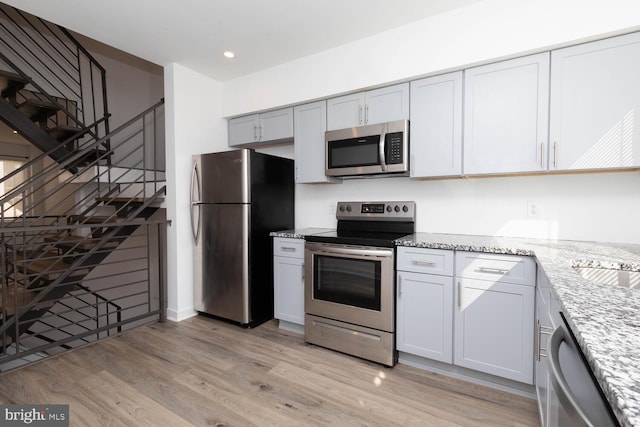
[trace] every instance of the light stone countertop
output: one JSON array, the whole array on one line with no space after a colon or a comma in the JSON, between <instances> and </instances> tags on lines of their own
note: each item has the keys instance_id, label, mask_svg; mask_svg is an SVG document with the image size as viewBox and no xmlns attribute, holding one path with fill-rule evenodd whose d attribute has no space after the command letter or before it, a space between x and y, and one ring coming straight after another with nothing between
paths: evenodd
<instances>
[{"instance_id":1,"label":"light stone countertop","mask_svg":"<svg viewBox=\"0 0 640 427\"><path fill-rule=\"evenodd\" d=\"M590 366L622 426L640 426L640 290L596 283L579 275L572 267L600 267L640 272L640 245L611 244L596 242L542 240L483 236L417 233L397 240L396 245L403 246L533 256L550 281L553 290L560 300L563 312Z\"/></svg>"},{"instance_id":2,"label":"light stone countertop","mask_svg":"<svg viewBox=\"0 0 640 427\"><path fill-rule=\"evenodd\" d=\"M273 237L288 238L303 239L307 236L317 234L334 231L334 229L324 228L304 228L302 229L298 229L286 230L271 232L269 236Z\"/></svg>"}]
</instances>

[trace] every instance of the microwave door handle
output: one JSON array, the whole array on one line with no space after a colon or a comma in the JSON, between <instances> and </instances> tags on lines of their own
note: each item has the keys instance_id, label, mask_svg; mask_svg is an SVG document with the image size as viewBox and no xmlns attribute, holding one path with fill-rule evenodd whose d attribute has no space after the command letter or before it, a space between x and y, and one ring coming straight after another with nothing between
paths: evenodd
<instances>
[{"instance_id":1,"label":"microwave door handle","mask_svg":"<svg viewBox=\"0 0 640 427\"><path fill-rule=\"evenodd\" d=\"M381 170L384 171L382 172L387 171L387 168L385 156L385 144L387 129L387 124L383 123L380 137L379 146L379 153Z\"/></svg>"}]
</instances>

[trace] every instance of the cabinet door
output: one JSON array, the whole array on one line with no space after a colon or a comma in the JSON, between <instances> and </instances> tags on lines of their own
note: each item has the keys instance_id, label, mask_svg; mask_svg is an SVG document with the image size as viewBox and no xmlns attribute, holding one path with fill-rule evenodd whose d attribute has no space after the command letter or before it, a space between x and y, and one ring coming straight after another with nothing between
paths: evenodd
<instances>
[{"instance_id":1,"label":"cabinet door","mask_svg":"<svg viewBox=\"0 0 640 427\"><path fill-rule=\"evenodd\" d=\"M464 156L463 173L468 174L513 173L546 170L545 154L547 149L549 83L549 53L545 53L473 68L465 71L464 130Z\"/></svg>"},{"instance_id":2,"label":"cabinet door","mask_svg":"<svg viewBox=\"0 0 640 427\"><path fill-rule=\"evenodd\" d=\"M640 120L634 118L635 110L640 112L640 33L628 35L562 49L552 52L551 63L551 109L550 140L552 145L551 170L570 170L633 167L640 166Z\"/></svg>"},{"instance_id":3,"label":"cabinet door","mask_svg":"<svg viewBox=\"0 0 640 427\"><path fill-rule=\"evenodd\" d=\"M462 171L462 71L411 82L410 131L410 155L411 159L410 170L411 177L426 177L460 175Z\"/></svg>"},{"instance_id":4,"label":"cabinet door","mask_svg":"<svg viewBox=\"0 0 640 427\"><path fill-rule=\"evenodd\" d=\"M457 279L457 285L455 290L456 304L454 319L454 364L529 384L533 384L534 299L535 295L535 287L463 278Z\"/></svg>"},{"instance_id":5,"label":"cabinet door","mask_svg":"<svg viewBox=\"0 0 640 427\"><path fill-rule=\"evenodd\" d=\"M251 143L258 141L259 136L258 121L258 117L257 114L230 119L228 122L228 145L233 146Z\"/></svg>"},{"instance_id":6,"label":"cabinet door","mask_svg":"<svg viewBox=\"0 0 640 427\"><path fill-rule=\"evenodd\" d=\"M398 120L409 119L409 109L410 105L409 98L409 83L402 84L391 86L369 91L365 93L365 105L364 118L365 124L373 124Z\"/></svg>"},{"instance_id":7,"label":"cabinet door","mask_svg":"<svg viewBox=\"0 0 640 427\"><path fill-rule=\"evenodd\" d=\"M298 258L274 257L274 317L278 319L301 325L304 325L304 260Z\"/></svg>"},{"instance_id":8,"label":"cabinet door","mask_svg":"<svg viewBox=\"0 0 640 427\"><path fill-rule=\"evenodd\" d=\"M326 106L326 100L313 103L294 107L294 141L295 163L295 179L296 183L311 183L334 182L340 182L342 181L329 178L325 175L325 146L324 135L326 128L326 119L327 115Z\"/></svg>"},{"instance_id":9,"label":"cabinet door","mask_svg":"<svg viewBox=\"0 0 640 427\"><path fill-rule=\"evenodd\" d=\"M293 138L294 134L293 129L293 108L286 108L284 109L276 110L263 113L260 114L260 127L259 138L261 142L274 141Z\"/></svg>"},{"instance_id":10,"label":"cabinet door","mask_svg":"<svg viewBox=\"0 0 640 427\"><path fill-rule=\"evenodd\" d=\"M327 100L327 130L332 130L341 129L359 126L365 124L364 119L364 114L365 98L364 91Z\"/></svg>"},{"instance_id":11,"label":"cabinet door","mask_svg":"<svg viewBox=\"0 0 640 427\"><path fill-rule=\"evenodd\" d=\"M400 271L397 277L397 308L396 345L398 350L447 363L452 363L453 299L453 278L451 277L406 272Z\"/></svg>"}]
</instances>

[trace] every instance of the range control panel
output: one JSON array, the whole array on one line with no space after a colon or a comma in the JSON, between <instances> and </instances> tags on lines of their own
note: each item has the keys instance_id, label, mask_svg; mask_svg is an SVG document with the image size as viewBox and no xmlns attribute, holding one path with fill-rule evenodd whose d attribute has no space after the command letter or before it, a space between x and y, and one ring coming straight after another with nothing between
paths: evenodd
<instances>
[{"instance_id":1,"label":"range control panel","mask_svg":"<svg viewBox=\"0 0 640 427\"><path fill-rule=\"evenodd\" d=\"M415 221L415 202L411 201L391 201L387 202L337 202L336 218L339 220L360 220L383 221Z\"/></svg>"}]
</instances>

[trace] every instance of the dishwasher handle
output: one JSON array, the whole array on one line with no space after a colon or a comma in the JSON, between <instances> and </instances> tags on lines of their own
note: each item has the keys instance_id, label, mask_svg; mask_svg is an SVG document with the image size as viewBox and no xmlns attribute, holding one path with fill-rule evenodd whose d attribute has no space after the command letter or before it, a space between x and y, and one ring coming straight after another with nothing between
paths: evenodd
<instances>
[{"instance_id":1,"label":"dishwasher handle","mask_svg":"<svg viewBox=\"0 0 640 427\"><path fill-rule=\"evenodd\" d=\"M564 327L560 325L552 332L549 342L549 351L548 358L551 370L550 379L554 390L562 407L573 420L576 426L596 427L594 426L580 407L574 394L571 390L562 372L560 365L560 347L563 342L573 351L580 351L576 348L572 339L568 334Z\"/></svg>"}]
</instances>

